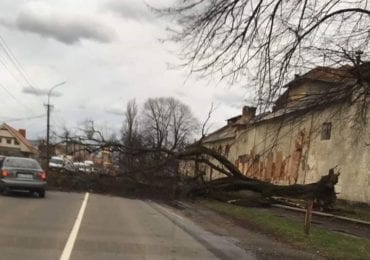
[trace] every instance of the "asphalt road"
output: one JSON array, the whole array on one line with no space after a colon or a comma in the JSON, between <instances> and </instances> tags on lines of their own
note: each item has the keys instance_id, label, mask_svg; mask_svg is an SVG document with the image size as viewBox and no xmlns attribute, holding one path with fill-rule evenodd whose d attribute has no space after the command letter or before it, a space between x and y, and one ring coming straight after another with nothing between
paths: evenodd
<instances>
[{"instance_id":1,"label":"asphalt road","mask_svg":"<svg viewBox=\"0 0 370 260\"><path fill-rule=\"evenodd\" d=\"M0 196L0 259L39 259L153 259L254 259L255 257L236 246L235 241L209 233L187 219L176 214L168 207L153 202L92 194L53 192L48 192L45 199L41 199L24 194L18 194L7 196Z\"/></svg>"}]
</instances>

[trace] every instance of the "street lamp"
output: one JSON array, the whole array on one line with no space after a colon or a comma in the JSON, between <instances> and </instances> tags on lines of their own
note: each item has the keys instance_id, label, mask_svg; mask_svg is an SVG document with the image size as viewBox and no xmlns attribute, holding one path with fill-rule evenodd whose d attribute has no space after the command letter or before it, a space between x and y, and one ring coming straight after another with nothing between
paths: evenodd
<instances>
[{"instance_id":1,"label":"street lamp","mask_svg":"<svg viewBox=\"0 0 370 260\"><path fill-rule=\"evenodd\" d=\"M47 172L49 169L50 151L49 143L50 139L50 106L51 108L50 101L50 97L52 93L52 91L56 89L58 87L65 84L67 82L65 81L62 82L57 84L50 88L50 89L48 92L48 103L46 104L47 110L47 127L46 146L46 166Z\"/></svg>"}]
</instances>

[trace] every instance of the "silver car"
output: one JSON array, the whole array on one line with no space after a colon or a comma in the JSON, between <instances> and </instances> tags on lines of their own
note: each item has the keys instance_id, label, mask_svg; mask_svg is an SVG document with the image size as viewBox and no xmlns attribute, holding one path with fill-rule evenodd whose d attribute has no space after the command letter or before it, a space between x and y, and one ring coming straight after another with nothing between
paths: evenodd
<instances>
[{"instance_id":1,"label":"silver car","mask_svg":"<svg viewBox=\"0 0 370 260\"><path fill-rule=\"evenodd\" d=\"M18 157L4 157L0 165L1 172L0 179L0 191L5 193L12 190L24 190L32 192L37 192L39 195L39 197L45 198L46 177L46 173L42 169L38 162L34 159Z\"/></svg>"}]
</instances>

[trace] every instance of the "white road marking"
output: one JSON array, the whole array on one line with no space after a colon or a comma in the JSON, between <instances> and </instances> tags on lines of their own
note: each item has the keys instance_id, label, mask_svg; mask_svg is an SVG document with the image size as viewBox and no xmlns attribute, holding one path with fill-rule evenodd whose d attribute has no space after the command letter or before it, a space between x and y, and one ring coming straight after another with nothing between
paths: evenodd
<instances>
[{"instance_id":1,"label":"white road marking","mask_svg":"<svg viewBox=\"0 0 370 260\"><path fill-rule=\"evenodd\" d=\"M71 255L74 244L77 237L80 226L86 207L89 195L88 191L85 195L85 196L80 209L77 217L71 232L68 238L67 242L61 255L60 260L69 260Z\"/></svg>"}]
</instances>

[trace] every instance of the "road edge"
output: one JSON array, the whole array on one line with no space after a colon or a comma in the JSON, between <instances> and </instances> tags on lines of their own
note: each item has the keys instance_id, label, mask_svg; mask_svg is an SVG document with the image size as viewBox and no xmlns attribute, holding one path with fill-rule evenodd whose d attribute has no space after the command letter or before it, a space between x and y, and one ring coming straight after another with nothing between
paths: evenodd
<instances>
[{"instance_id":1,"label":"road edge","mask_svg":"<svg viewBox=\"0 0 370 260\"><path fill-rule=\"evenodd\" d=\"M165 217L170 221L192 237L204 246L208 250L217 257L221 259L228 259L232 260L237 259L256 259L256 256L250 252L251 253L246 252L244 249L239 247L224 237L213 234L205 230L190 220L177 214L166 207L150 201L149 203L147 200L147 205ZM212 243L208 241L210 237L219 240L217 247ZM225 250L225 245L234 250Z\"/></svg>"}]
</instances>

